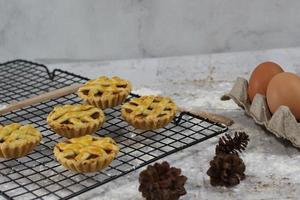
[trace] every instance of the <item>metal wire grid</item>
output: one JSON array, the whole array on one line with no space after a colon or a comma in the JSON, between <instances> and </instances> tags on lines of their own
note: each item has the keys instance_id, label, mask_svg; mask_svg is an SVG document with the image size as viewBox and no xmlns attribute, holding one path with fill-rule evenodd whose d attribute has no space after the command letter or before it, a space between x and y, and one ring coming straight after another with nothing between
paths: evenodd
<instances>
[{"instance_id":1,"label":"metal wire grid","mask_svg":"<svg viewBox=\"0 0 300 200\"><path fill-rule=\"evenodd\" d=\"M159 159L224 132L228 129L225 126L213 123L188 113L181 113L177 115L174 121L164 128L153 131L143 131L137 130L127 124L120 116L120 107L105 110L106 120L103 126L96 134L100 136L110 136L120 145L120 151L117 157L107 169L101 172L89 174L82 174L74 173L62 167L55 159L52 151L55 144L64 139L51 131L46 124L45 119L47 115L53 108L53 106L60 104L70 104L79 103L80 101L74 93L63 97L23 108L4 115L0 116L0 124L4 125L13 122L30 123L40 130L43 135L42 142L33 152L26 156L18 159L0 160L0 188L2 196L8 199L68 199L106 183ZM63 87L74 83L85 82L86 78L67 72L60 70L55 70L51 74L46 67L42 65L22 60L14 60L0 65L0 101L3 103L9 103L15 100L20 100L51 90ZM136 96L132 94L129 98Z\"/></svg>"}]
</instances>

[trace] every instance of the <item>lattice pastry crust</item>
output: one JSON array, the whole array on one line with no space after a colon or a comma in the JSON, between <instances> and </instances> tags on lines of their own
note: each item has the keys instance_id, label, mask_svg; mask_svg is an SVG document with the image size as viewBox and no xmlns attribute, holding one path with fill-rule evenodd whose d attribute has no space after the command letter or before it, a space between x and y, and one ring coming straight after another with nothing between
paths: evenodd
<instances>
[{"instance_id":1,"label":"lattice pastry crust","mask_svg":"<svg viewBox=\"0 0 300 200\"><path fill-rule=\"evenodd\" d=\"M119 148L115 141L111 138L107 137L97 137L88 135L77 138L73 138L57 144L54 149L54 154L58 161L66 168L76 172L84 173L95 172L103 169L109 165L115 158L118 152L119 152Z\"/></svg>"},{"instance_id":2,"label":"lattice pastry crust","mask_svg":"<svg viewBox=\"0 0 300 200\"><path fill-rule=\"evenodd\" d=\"M132 99L128 102L122 105L121 112L124 119L130 124L136 128L146 130L151 130L161 128L167 125L173 119L176 114L177 109L176 105L171 98L158 96L144 96Z\"/></svg>"},{"instance_id":3,"label":"lattice pastry crust","mask_svg":"<svg viewBox=\"0 0 300 200\"><path fill-rule=\"evenodd\" d=\"M16 158L24 156L31 152L40 142L42 138L42 137L41 133L35 128L31 125L22 125L18 123L13 123L6 126L0 126L0 157L7 158Z\"/></svg>"},{"instance_id":4,"label":"lattice pastry crust","mask_svg":"<svg viewBox=\"0 0 300 200\"><path fill-rule=\"evenodd\" d=\"M110 79L110 78L103 76L93 80L91 80L85 83L85 85L79 88L78 92L78 96L86 101L90 104L100 108L103 109L113 107L122 104L131 91L131 83L128 81L115 76Z\"/></svg>"},{"instance_id":5,"label":"lattice pastry crust","mask_svg":"<svg viewBox=\"0 0 300 200\"><path fill-rule=\"evenodd\" d=\"M56 106L51 113L47 116L47 121L50 127L58 134L68 138L78 137L96 132L102 125L105 119L104 112L100 109L90 105L74 104L76 105L70 105Z\"/></svg>"}]
</instances>

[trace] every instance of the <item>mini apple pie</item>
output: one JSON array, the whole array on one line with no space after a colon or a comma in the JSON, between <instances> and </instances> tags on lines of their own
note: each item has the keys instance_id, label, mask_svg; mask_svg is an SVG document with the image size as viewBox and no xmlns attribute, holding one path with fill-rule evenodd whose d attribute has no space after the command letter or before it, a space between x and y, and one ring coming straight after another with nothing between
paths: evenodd
<instances>
[{"instance_id":1,"label":"mini apple pie","mask_svg":"<svg viewBox=\"0 0 300 200\"><path fill-rule=\"evenodd\" d=\"M82 173L86 173L99 171L103 169L109 165L115 158L119 151L119 147L113 139L109 137L97 137L88 135L77 138L73 138L59 143L55 146L54 150L54 154L57 160L66 168L76 172Z\"/></svg>"},{"instance_id":2,"label":"mini apple pie","mask_svg":"<svg viewBox=\"0 0 300 200\"><path fill-rule=\"evenodd\" d=\"M78 137L89 134L92 134L98 130L102 125L104 121L105 117L103 111L100 109L90 105L74 104L76 105L70 105L56 106L51 113L47 116L47 121L50 127L58 134L65 137L69 138Z\"/></svg>"},{"instance_id":3,"label":"mini apple pie","mask_svg":"<svg viewBox=\"0 0 300 200\"><path fill-rule=\"evenodd\" d=\"M83 86L79 88L78 92L78 96L89 103L89 104L93 105L102 109L104 109L116 106L122 104L131 91L131 85L129 81L121 79L122 78L116 77L109 78L107 77L103 76L93 80L91 80L87 82Z\"/></svg>"},{"instance_id":4,"label":"mini apple pie","mask_svg":"<svg viewBox=\"0 0 300 200\"><path fill-rule=\"evenodd\" d=\"M0 157L7 158L7 159L12 158L18 158L24 156L32 151L40 142L42 138L42 136L40 132L35 128L31 125L22 125L18 123L13 123L6 126L0 126Z\"/></svg>"},{"instance_id":5,"label":"mini apple pie","mask_svg":"<svg viewBox=\"0 0 300 200\"><path fill-rule=\"evenodd\" d=\"M151 130L161 128L167 125L173 119L176 114L177 109L176 105L171 98L158 96L144 96L132 99L128 102L122 105L121 112L124 119L130 124L136 128L146 130Z\"/></svg>"}]
</instances>

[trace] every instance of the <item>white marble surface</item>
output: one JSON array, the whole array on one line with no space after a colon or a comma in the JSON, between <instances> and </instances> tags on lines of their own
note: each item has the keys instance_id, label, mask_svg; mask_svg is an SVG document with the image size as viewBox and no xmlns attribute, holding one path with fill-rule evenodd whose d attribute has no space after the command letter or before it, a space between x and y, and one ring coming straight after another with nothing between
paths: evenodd
<instances>
[{"instance_id":1,"label":"white marble surface","mask_svg":"<svg viewBox=\"0 0 300 200\"><path fill-rule=\"evenodd\" d=\"M12 0L0 0L0 61L14 58L41 59L48 62L53 59L64 60L86 59L99 60L188 55L193 54L274 48L299 46L300 16L299 10L300 4L299 0L291 0L287 2L282 0L253 0L249 1L233 0L190 0L186 1L178 0L96 0Z\"/></svg>"},{"instance_id":2,"label":"white marble surface","mask_svg":"<svg viewBox=\"0 0 300 200\"><path fill-rule=\"evenodd\" d=\"M237 76L248 77L250 72L256 64L266 60L272 60L278 62L288 71L300 73L300 48L280 49L260 51L204 55L154 59L111 61L95 63L63 63L50 65L50 69L60 68L92 78L102 75L118 75L132 80L135 90L142 93L160 93L171 96L180 105L193 110L204 110L216 112L232 118L236 122L230 130L244 130L250 135L250 145L242 156L247 167L246 172L247 178L239 185L232 188L214 187L210 186L208 177L206 173L209 161L213 158L214 147L218 139L214 138L169 156L164 159L174 166L182 168L183 172L188 178L186 185L187 195L182 198L184 200L215 199L213 200L234 199L252 200L269 199L279 200L286 199L299 199L300 191L300 152L287 142L278 139L258 126L254 124L253 120L245 116L242 110L237 107L233 102L223 102L219 100L220 96L231 88L233 82ZM135 200L142 199L138 189L138 176L141 169L81 195L73 199L84 200L88 199L115 200Z\"/></svg>"},{"instance_id":3,"label":"white marble surface","mask_svg":"<svg viewBox=\"0 0 300 200\"><path fill-rule=\"evenodd\" d=\"M247 167L246 172L247 178L239 185L232 188L214 187L210 186L208 177L206 173L209 161L213 158L214 148L218 138L214 138L169 156L163 159L169 162L174 166L182 168L183 172L188 178L186 185L187 195L182 200L214 199L218 200L229 199L244 199L249 200L272 199L278 200L287 199L299 199L300 191L300 152L287 142L277 139L271 134L266 132L260 127L254 124L253 120L245 116L243 112L232 102L223 102L219 100L220 96L230 89L236 77L241 76L248 77L249 73L256 64L266 60L272 60L281 64L286 70L300 73L300 48L292 48L288 49L277 49L261 51L203 55L154 59L144 59L100 62L93 62L61 63L49 65L50 70L58 68L92 78L102 75L118 75L133 81L135 91L141 94L151 93L168 95L175 99L176 103L191 110L204 110L219 113L232 118L236 122L230 130L244 130L250 135L250 143L248 148L242 156ZM138 189L138 176L141 169L137 171L74 198L78 200L137 200L142 199Z\"/></svg>"}]
</instances>

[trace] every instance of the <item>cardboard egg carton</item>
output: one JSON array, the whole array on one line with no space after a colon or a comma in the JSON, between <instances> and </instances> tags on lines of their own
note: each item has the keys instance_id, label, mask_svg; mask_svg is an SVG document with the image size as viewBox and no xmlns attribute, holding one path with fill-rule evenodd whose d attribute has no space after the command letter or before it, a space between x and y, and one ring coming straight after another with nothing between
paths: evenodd
<instances>
[{"instance_id":1,"label":"cardboard egg carton","mask_svg":"<svg viewBox=\"0 0 300 200\"><path fill-rule=\"evenodd\" d=\"M246 114L254 119L257 124L264 126L268 130L277 136L291 141L294 146L300 148L300 122L299 124L290 110L287 106L280 106L277 110L273 115L270 112L266 101L266 97L258 93L254 98L252 104L251 104L247 94L248 86L248 82L246 79L238 77L233 87L230 92L222 97L222 100L227 100L232 99L238 105L244 109Z\"/></svg>"}]
</instances>

